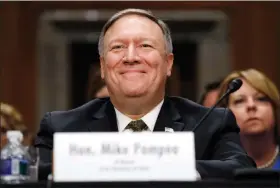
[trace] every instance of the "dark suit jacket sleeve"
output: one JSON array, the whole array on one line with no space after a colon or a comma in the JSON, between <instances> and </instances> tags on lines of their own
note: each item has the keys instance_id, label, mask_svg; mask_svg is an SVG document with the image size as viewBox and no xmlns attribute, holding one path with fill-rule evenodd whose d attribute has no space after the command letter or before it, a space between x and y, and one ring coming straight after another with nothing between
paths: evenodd
<instances>
[{"instance_id":1,"label":"dark suit jacket sleeve","mask_svg":"<svg viewBox=\"0 0 280 188\"><path fill-rule=\"evenodd\" d=\"M220 130L217 135L214 135L214 139L215 141L213 145L213 152L210 160L197 160L197 169L200 174L202 178L232 178L234 169L256 167L255 163L246 153L241 145L239 134L239 129L236 123L235 118L233 114L230 110L226 109L225 113L224 122Z\"/></svg>"},{"instance_id":2,"label":"dark suit jacket sleeve","mask_svg":"<svg viewBox=\"0 0 280 188\"><path fill-rule=\"evenodd\" d=\"M51 113L46 113L42 119L40 124L40 128L36 138L35 139L35 147L39 148L40 161L39 166L39 180L46 180L48 175L51 173L52 165L52 159L53 139L53 135L54 131L52 127L51 118Z\"/></svg>"}]
</instances>

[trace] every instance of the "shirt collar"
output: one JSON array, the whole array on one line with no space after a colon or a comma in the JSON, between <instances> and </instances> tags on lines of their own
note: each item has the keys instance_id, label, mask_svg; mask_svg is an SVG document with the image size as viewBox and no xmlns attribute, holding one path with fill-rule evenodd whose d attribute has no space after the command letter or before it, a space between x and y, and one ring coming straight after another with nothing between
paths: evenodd
<instances>
[{"instance_id":1,"label":"shirt collar","mask_svg":"<svg viewBox=\"0 0 280 188\"><path fill-rule=\"evenodd\" d=\"M160 111L164 101L163 99L158 105L151 110L151 111L141 118L145 123L148 126L149 130L149 131L153 131L158 117ZM117 124L119 132L123 132L128 124L132 121L134 120L125 115L115 108L114 107L116 114Z\"/></svg>"}]
</instances>

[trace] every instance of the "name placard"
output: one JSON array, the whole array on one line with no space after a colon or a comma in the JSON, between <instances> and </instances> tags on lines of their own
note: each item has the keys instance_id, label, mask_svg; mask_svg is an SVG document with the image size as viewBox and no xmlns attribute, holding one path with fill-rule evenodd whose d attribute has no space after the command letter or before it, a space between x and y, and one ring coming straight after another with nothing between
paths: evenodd
<instances>
[{"instance_id":1,"label":"name placard","mask_svg":"<svg viewBox=\"0 0 280 188\"><path fill-rule=\"evenodd\" d=\"M55 133L54 138L54 177L54 181L72 182L89 181L195 181L196 179L194 136L192 132L158 133L151 133L147 132L143 133Z\"/></svg>"}]
</instances>

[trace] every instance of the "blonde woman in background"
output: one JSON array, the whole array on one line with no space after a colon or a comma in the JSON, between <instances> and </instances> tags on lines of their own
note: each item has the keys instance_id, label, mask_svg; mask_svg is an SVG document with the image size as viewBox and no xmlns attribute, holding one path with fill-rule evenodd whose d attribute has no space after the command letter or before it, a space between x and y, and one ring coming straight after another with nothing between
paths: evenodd
<instances>
[{"instance_id":1,"label":"blonde woman in background","mask_svg":"<svg viewBox=\"0 0 280 188\"><path fill-rule=\"evenodd\" d=\"M22 132L24 136L24 145L28 145L29 143L29 136L30 136L27 128L24 124L22 116L19 112L18 110L17 110L12 106L8 104L4 103L0 103L1 107L0 115L1 121L1 125L0 123L1 129L1 149L7 142L6 132L10 130L18 130Z\"/></svg>"},{"instance_id":2,"label":"blonde woman in background","mask_svg":"<svg viewBox=\"0 0 280 188\"><path fill-rule=\"evenodd\" d=\"M279 148L277 143L278 139L278 130L279 122L277 122L279 115L280 101L279 92L274 83L264 74L254 69L250 69L242 71L237 71L230 74L225 78L221 86L220 96L225 92L230 81L234 79L239 78L244 82L240 89L233 93L226 99L222 101L221 106L230 108L236 117L237 122L240 128L240 133L242 144L249 154L255 161L259 169L267 168L280 169L280 161Z\"/></svg>"}]
</instances>

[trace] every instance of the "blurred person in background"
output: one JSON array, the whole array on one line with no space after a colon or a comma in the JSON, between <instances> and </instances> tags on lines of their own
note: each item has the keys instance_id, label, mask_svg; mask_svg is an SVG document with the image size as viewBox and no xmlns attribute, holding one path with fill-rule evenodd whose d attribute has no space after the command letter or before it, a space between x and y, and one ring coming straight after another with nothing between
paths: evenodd
<instances>
[{"instance_id":1,"label":"blurred person in background","mask_svg":"<svg viewBox=\"0 0 280 188\"><path fill-rule=\"evenodd\" d=\"M87 99L88 101L92 100L96 98L99 98L108 97L109 95L105 82L101 77L101 75L100 66L96 66L99 65L99 64L95 65L92 65L89 72L88 88L87 95Z\"/></svg>"},{"instance_id":2,"label":"blurred person in background","mask_svg":"<svg viewBox=\"0 0 280 188\"><path fill-rule=\"evenodd\" d=\"M201 99L199 100L199 104L204 105L202 106L210 107L214 105L217 102L220 89L220 87L222 80L218 80L220 81L215 81L207 84L204 88L204 93L202 95Z\"/></svg>"},{"instance_id":3,"label":"blurred person in background","mask_svg":"<svg viewBox=\"0 0 280 188\"><path fill-rule=\"evenodd\" d=\"M259 71L254 69L250 69L246 70L233 72L226 77L221 85L221 90L219 96L221 96L226 91L228 84L234 79L239 78L244 82L240 89L233 93L226 99L222 101L221 106L230 108L235 115L240 129L241 141L248 153L255 161L259 169L267 168L280 169L280 159L278 143L279 139L278 139L279 113L280 101L279 92L275 85L266 75Z\"/></svg>"},{"instance_id":4,"label":"blurred person in background","mask_svg":"<svg viewBox=\"0 0 280 188\"><path fill-rule=\"evenodd\" d=\"M31 135L28 130L23 121L22 115L14 107L10 105L5 103L1 103L1 109L0 113L1 123L0 125L1 129L1 148L6 145L7 141L6 132L10 130L18 130L22 132L24 137L23 144L25 145L29 145L30 143L30 135Z\"/></svg>"}]
</instances>

